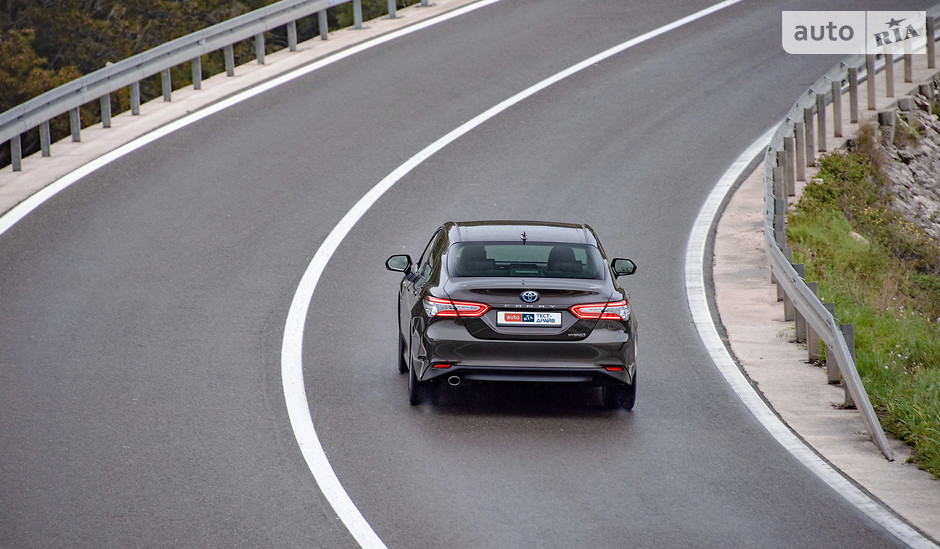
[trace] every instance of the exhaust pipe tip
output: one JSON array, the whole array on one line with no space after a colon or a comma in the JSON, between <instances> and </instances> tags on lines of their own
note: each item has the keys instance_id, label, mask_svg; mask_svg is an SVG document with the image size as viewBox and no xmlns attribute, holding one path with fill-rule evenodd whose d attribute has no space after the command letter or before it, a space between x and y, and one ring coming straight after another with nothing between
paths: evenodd
<instances>
[{"instance_id":1,"label":"exhaust pipe tip","mask_svg":"<svg viewBox=\"0 0 940 549\"><path fill-rule=\"evenodd\" d=\"M460 377L455 375L448 377L447 381L449 385L455 387L459 385L460 385L461 381L462 381Z\"/></svg>"}]
</instances>

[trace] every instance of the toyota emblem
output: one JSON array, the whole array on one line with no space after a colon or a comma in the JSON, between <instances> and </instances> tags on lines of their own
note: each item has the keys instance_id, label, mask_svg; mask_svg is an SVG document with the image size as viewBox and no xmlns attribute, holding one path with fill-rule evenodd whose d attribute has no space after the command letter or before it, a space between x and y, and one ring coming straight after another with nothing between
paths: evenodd
<instances>
[{"instance_id":1,"label":"toyota emblem","mask_svg":"<svg viewBox=\"0 0 940 549\"><path fill-rule=\"evenodd\" d=\"M521 293L521 299L527 303L531 303L537 301L539 297L538 293L534 291L526 291Z\"/></svg>"}]
</instances>

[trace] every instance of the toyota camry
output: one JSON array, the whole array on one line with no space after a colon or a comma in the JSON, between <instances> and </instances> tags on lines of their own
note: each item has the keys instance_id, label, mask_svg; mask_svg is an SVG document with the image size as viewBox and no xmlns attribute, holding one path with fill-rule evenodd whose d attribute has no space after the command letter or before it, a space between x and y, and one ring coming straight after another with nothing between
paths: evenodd
<instances>
[{"instance_id":1,"label":"toyota camry","mask_svg":"<svg viewBox=\"0 0 940 549\"><path fill-rule=\"evenodd\" d=\"M435 232L416 262L408 255L392 255L386 262L386 269L404 274L398 294L398 367L407 377L410 404L418 404L443 385L457 386L464 382L492 382L567 383L601 387L605 407L633 409L636 393L636 320L628 294L618 283L617 278L637 271L633 261L619 257L609 262L595 232L588 225L516 221L447 222Z\"/></svg>"}]
</instances>

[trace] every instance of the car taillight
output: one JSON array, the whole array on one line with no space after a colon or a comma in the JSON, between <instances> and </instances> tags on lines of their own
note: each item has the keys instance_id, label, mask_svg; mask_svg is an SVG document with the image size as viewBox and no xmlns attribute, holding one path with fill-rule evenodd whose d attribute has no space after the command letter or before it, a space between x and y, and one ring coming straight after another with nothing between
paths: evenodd
<instances>
[{"instance_id":1,"label":"car taillight","mask_svg":"<svg viewBox=\"0 0 940 549\"><path fill-rule=\"evenodd\" d=\"M579 319L603 319L629 321L630 315L630 308L627 300L614 301L616 302L583 304L571 306L569 310L573 315Z\"/></svg>"},{"instance_id":2,"label":"car taillight","mask_svg":"<svg viewBox=\"0 0 940 549\"><path fill-rule=\"evenodd\" d=\"M479 317L489 310L489 306L485 304L479 303L459 301L429 297L425 297L423 304L427 314L430 317Z\"/></svg>"}]
</instances>

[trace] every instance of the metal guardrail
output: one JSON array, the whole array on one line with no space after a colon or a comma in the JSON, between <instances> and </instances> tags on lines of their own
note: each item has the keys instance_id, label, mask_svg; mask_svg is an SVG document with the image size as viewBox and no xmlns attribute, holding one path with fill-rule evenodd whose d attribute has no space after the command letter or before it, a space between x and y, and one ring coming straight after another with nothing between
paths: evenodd
<instances>
[{"instance_id":1,"label":"metal guardrail","mask_svg":"<svg viewBox=\"0 0 940 549\"><path fill-rule=\"evenodd\" d=\"M164 100L169 102L172 91L169 69L188 62L192 63L194 89L201 89L201 56L220 50L224 51L227 76L234 76L233 44L254 38L256 58L259 64L264 64L264 32L283 26L287 27L289 50L295 52L297 44L296 20L318 13L320 39L327 40L327 28L326 9L344 3L353 2L354 28L362 28L361 0L284 0L190 34L113 64L56 88L0 114L0 143L10 142L13 171L21 171L22 151L21 134L39 126L42 156L50 156L50 136L49 120L69 112L73 141L80 141L81 124L79 107L100 99L103 127L110 128L110 94L124 88L130 88L132 114L139 114L140 102L139 82L147 78L161 73ZM395 0L388 0L390 18L396 17ZM428 6L428 0L421 0L421 5Z\"/></svg>"},{"instance_id":2,"label":"metal guardrail","mask_svg":"<svg viewBox=\"0 0 940 549\"><path fill-rule=\"evenodd\" d=\"M811 358L815 351L812 336L816 335L826 343L827 362L834 361L839 370L830 369L829 380L838 382L840 373L845 386L847 403L854 402L873 441L887 459L893 460L894 456L858 374L854 358L854 335L851 325L841 326L833 314L833 304L823 304L816 296L815 284L803 280L802 265L792 265L792 252L786 247L785 220L787 196L794 196L795 179L804 180L806 166L815 163L816 150L825 151L827 134L825 108L831 104L833 109L833 136L842 138L842 94L848 90L851 122L859 122L858 87L861 82L867 83L869 112L875 110L875 75L880 69L887 73L886 96L894 97L893 82L894 59L889 54L881 58L856 55L847 58L814 83L796 102L776 132L764 156L765 209L764 214L765 251L778 287L778 298L785 302L785 319L796 321L799 340L802 327ZM927 54L928 68L935 68L935 19L940 13L940 4L928 11L927 23L928 41ZM912 72L912 55L904 55L905 77Z\"/></svg>"}]
</instances>

